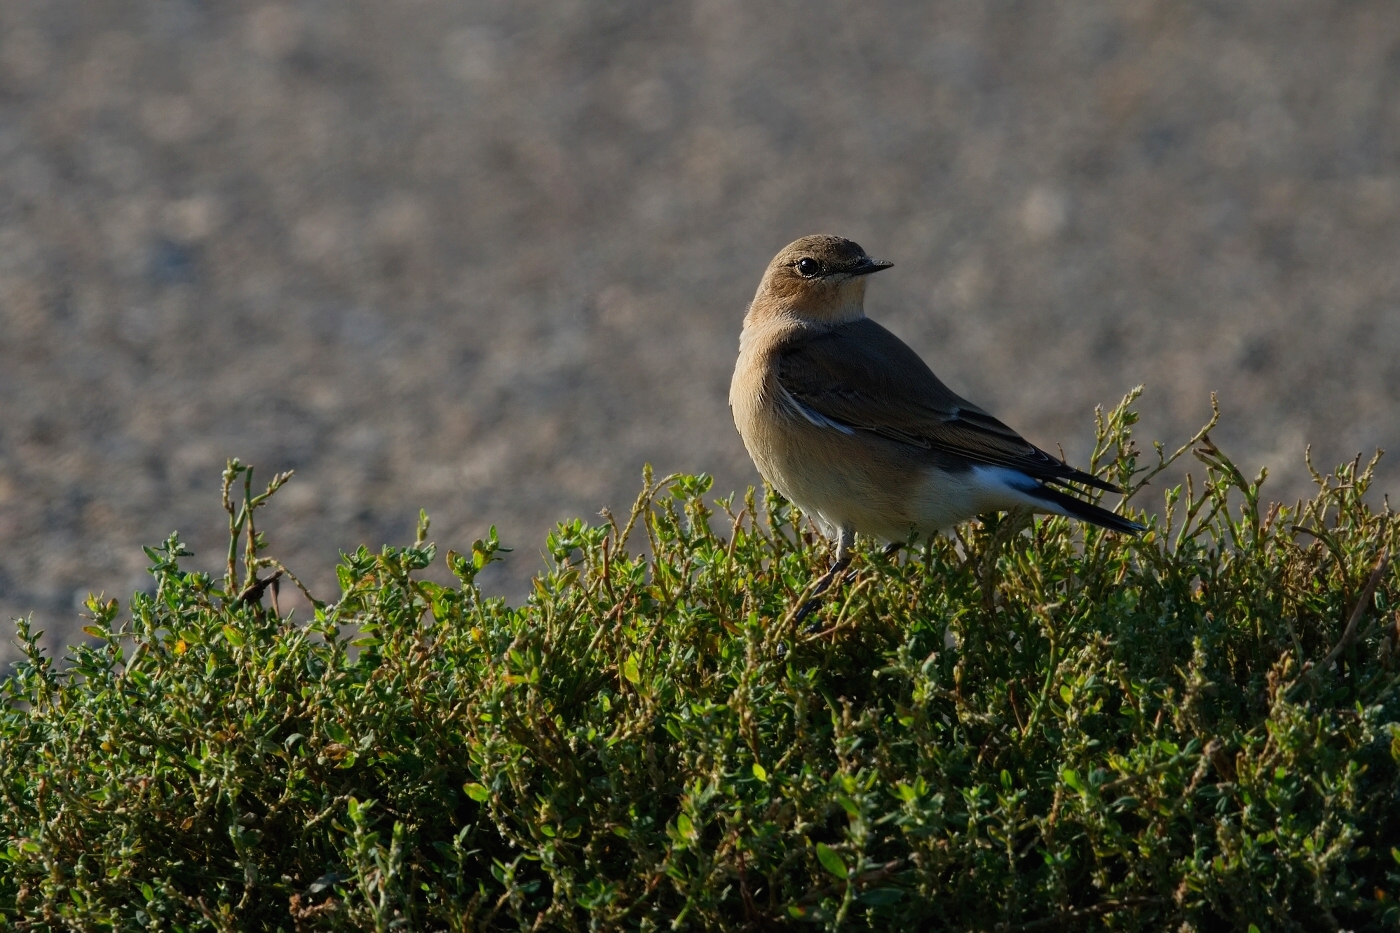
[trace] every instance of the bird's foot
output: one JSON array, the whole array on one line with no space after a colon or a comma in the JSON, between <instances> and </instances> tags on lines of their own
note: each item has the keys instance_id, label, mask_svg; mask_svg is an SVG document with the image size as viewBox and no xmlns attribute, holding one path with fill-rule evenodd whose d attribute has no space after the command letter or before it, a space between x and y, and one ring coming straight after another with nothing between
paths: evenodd
<instances>
[{"instance_id":1,"label":"bird's foot","mask_svg":"<svg viewBox=\"0 0 1400 933\"><path fill-rule=\"evenodd\" d=\"M886 547L882 549L882 556L887 559L896 555L899 551L907 546L906 542L897 541L889 543Z\"/></svg>"},{"instance_id":2,"label":"bird's foot","mask_svg":"<svg viewBox=\"0 0 1400 933\"><path fill-rule=\"evenodd\" d=\"M849 567L852 559L851 555L847 554L836 561L817 583L813 591L814 597L822 594L829 588L839 575Z\"/></svg>"},{"instance_id":3,"label":"bird's foot","mask_svg":"<svg viewBox=\"0 0 1400 933\"><path fill-rule=\"evenodd\" d=\"M814 588L812 597L808 599L798 611L795 617L795 623L799 625L822 605L821 596L827 591L836 580L849 566L851 562L851 556L847 554L838 559L831 567L817 582Z\"/></svg>"}]
</instances>

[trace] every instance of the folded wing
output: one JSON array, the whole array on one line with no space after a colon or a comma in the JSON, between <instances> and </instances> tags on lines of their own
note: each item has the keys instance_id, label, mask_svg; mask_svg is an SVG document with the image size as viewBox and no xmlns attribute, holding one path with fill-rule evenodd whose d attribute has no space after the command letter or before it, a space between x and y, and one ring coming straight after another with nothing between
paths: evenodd
<instances>
[{"instance_id":1,"label":"folded wing","mask_svg":"<svg viewBox=\"0 0 1400 933\"><path fill-rule=\"evenodd\" d=\"M829 330L796 338L779 353L778 376L780 384L809 421L849 432L868 432L914 448L953 454L974 462L1014 468L1036 479L1060 484L1075 483L1117 492L1117 487L1074 468L1036 448L990 414L951 392L908 346L873 320L866 318Z\"/></svg>"}]
</instances>

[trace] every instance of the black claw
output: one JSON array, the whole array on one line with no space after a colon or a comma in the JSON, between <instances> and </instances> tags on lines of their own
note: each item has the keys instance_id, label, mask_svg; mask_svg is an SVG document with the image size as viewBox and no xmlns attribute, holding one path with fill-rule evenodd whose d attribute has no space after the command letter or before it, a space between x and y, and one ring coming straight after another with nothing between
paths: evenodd
<instances>
[{"instance_id":1,"label":"black claw","mask_svg":"<svg viewBox=\"0 0 1400 933\"><path fill-rule=\"evenodd\" d=\"M802 622L822 605L822 600L818 598L812 598L807 601L797 612L794 618L795 625L801 626Z\"/></svg>"},{"instance_id":2,"label":"black claw","mask_svg":"<svg viewBox=\"0 0 1400 933\"><path fill-rule=\"evenodd\" d=\"M813 595L797 612L794 619L798 625L820 607L823 601L820 596L828 590L834 581L849 567L852 557L848 554L833 564L831 568L817 582L813 590ZM841 581L846 584L855 578L854 570Z\"/></svg>"},{"instance_id":3,"label":"black claw","mask_svg":"<svg viewBox=\"0 0 1400 933\"><path fill-rule=\"evenodd\" d=\"M852 557L848 554L832 565L827 574L822 578L822 582L816 591L817 595L823 592L851 565Z\"/></svg>"},{"instance_id":4,"label":"black claw","mask_svg":"<svg viewBox=\"0 0 1400 933\"><path fill-rule=\"evenodd\" d=\"M907 546L905 542L890 542L882 551L882 557L889 558L896 554L902 549Z\"/></svg>"},{"instance_id":5,"label":"black claw","mask_svg":"<svg viewBox=\"0 0 1400 933\"><path fill-rule=\"evenodd\" d=\"M813 591L813 596L818 596L824 593L844 570L848 567L852 558L848 555L835 563L831 567L818 581Z\"/></svg>"}]
</instances>

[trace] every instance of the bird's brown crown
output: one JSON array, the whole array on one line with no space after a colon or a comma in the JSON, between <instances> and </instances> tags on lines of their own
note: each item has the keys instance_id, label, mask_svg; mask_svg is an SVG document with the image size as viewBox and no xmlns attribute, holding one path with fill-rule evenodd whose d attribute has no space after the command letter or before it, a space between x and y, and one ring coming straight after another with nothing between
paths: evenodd
<instances>
[{"instance_id":1,"label":"bird's brown crown","mask_svg":"<svg viewBox=\"0 0 1400 933\"><path fill-rule=\"evenodd\" d=\"M862 317L866 275L890 267L892 263L871 259L857 243L835 235L811 235L799 239L788 245L774 257L764 275L749 314L750 319L779 315L792 316L811 322L838 323Z\"/></svg>"}]
</instances>

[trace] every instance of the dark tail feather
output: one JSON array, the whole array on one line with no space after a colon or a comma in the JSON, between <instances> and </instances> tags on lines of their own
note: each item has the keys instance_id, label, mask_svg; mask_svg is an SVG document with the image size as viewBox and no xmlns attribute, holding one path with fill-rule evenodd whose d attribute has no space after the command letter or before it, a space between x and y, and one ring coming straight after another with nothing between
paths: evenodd
<instances>
[{"instance_id":1,"label":"dark tail feather","mask_svg":"<svg viewBox=\"0 0 1400 933\"><path fill-rule=\"evenodd\" d=\"M1028 491L1030 495L1057 506L1074 518L1117 532L1136 535L1146 530L1145 526L1129 520L1100 507L1073 497L1057 490L1041 486L1036 489Z\"/></svg>"}]
</instances>

